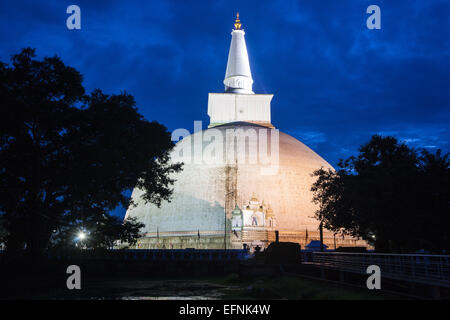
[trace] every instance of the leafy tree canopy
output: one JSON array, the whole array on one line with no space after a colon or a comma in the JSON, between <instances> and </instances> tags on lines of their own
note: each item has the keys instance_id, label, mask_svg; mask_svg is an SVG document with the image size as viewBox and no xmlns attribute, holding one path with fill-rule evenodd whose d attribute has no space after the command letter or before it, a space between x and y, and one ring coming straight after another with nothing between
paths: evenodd
<instances>
[{"instance_id":1,"label":"leafy tree canopy","mask_svg":"<svg viewBox=\"0 0 450 320\"><path fill-rule=\"evenodd\" d=\"M145 225L133 218L128 218L123 221L115 216L104 214L99 215L93 215L88 217L84 220L68 221L61 224L57 230L51 235L50 244L52 249L73 249L77 248L90 249L110 249L119 244L124 247L133 246L141 235L139 230Z\"/></svg>"},{"instance_id":2,"label":"leafy tree canopy","mask_svg":"<svg viewBox=\"0 0 450 320\"><path fill-rule=\"evenodd\" d=\"M424 150L420 151L412 149L392 137L382 137L376 134L369 142L361 147L358 154L340 162L337 171L321 169L313 173L317 178L311 189L314 193L314 200L319 206L316 216L327 229L362 238L374 244L378 251L410 252L421 249L439 252L450 247L450 212L449 208L450 198L450 187L449 154L444 154L439 150L434 154Z\"/></svg>"},{"instance_id":3,"label":"leafy tree canopy","mask_svg":"<svg viewBox=\"0 0 450 320\"><path fill-rule=\"evenodd\" d=\"M173 146L169 132L162 124L145 120L138 112L133 97L125 92L117 95L107 95L98 89L87 95L82 84L82 76L77 70L64 64L59 57L47 57L41 60L35 59L35 50L27 48L12 57L10 66L0 62L0 211L8 234L6 241L8 252L25 248L28 253L39 254L47 247L50 238L66 221L102 221L107 224L113 217L99 219L120 204L126 208L129 204L129 197L125 196L125 191L132 189L136 184L144 190L144 199L158 205L170 199L172 180L169 174L181 170L181 164L171 164L168 154Z\"/></svg>"}]
</instances>

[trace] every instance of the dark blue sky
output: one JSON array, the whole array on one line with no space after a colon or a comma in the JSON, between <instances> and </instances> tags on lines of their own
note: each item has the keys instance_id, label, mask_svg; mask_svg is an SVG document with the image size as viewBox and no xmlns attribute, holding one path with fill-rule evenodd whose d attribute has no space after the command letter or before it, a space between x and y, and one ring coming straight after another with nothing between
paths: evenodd
<instances>
[{"instance_id":1,"label":"dark blue sky","mask_svg":"<svg viewBox=\"0 0 450 320\"><path fill-rule=\"evenodd\" d=\"M340 158L351 156L374 133L394 135L412 146L449 150L450 90L450 1L366 1L356 0L298 1L276 0L236 1L226 0L202 1L198 0L160 1L27 1L16 0L0 2L0 61L7 62L10 56L26 46L36 47L38 56L57 54L68 64L78 69L84 76L84 84L89 91L98 87L108 93L118 93L124 90L135 96L139 110L147 119L160 121L171 130L182 127L193 131L193 120L203 120L204 126L208 123L207 110L208 92L222 92L231 31L236 11L240 12L248 48L256 93L273 93L272 121L277 128L294 136L310 146L334 166ZM80 5L82 14L82 30L69 32L66 27L66 7L71 4ZM372 3L381 7L382 30L366 29L366 9Z\"/></svg>"}]
</instances>

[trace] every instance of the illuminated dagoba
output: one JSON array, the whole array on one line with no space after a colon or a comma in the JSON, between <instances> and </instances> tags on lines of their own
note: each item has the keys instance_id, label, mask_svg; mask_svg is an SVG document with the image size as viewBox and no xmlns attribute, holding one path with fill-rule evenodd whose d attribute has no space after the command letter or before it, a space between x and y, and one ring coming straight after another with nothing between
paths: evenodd
<instances>
[{"instance_id":1,"label":"illuminated dagoba","mask_svg":"<svg viewBox=\"0 0 450 320\"><path fill-rule=\"evenodd\" d=\"M303 248L310 241L319 239L318 222L314 217L317 207L312 201L311 185L314 181L313 172L320 168L332 168L325 160L297 139L276 129L271 122L271 106L272 94L255 94L252 89L253 81L245 39L245 34L238 15L233 29L225 76L223 93L208 93L208 113L210 120L207 130L199 130L177 142L171 153L171 161L184 163L182 171L171 176L176 180L173 186L172 200L161 204L160 208L141 199L142 191L136 188L131 196L135 205L128 208L125 218L134 217L145 224L145 236L138 241L136 247L150 249L154 248L177 249L189 248L206 249L241 248L244 244L251 248L258 246L265 247L274 240L277 231L280 241L298 242ZM324 242L332 249L336 241L338 246L365 245L365 242L337 237L324 230Z\"/></svg>"}]
</instances>

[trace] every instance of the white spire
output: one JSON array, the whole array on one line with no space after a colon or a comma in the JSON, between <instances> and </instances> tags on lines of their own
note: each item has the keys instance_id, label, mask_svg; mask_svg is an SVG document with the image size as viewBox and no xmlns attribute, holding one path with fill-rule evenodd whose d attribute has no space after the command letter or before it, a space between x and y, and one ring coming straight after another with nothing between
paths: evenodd
<instances>
[{"instance_id":1,"label":"white spire","mask_svg":"<svg viewBox=\"0 0 450 320\"><path fill-rule=\"evenodd\" d=\"M232 37L229 53L225 78L223 82L225 86L225 93L255 94L252 89L253 80L251 74L248 55L244 36L245 32L241 28L239 17L239 13L237 13L237 17L235 25L235 29L233 29L231 33Z\"/></svg>"}]
</instances>

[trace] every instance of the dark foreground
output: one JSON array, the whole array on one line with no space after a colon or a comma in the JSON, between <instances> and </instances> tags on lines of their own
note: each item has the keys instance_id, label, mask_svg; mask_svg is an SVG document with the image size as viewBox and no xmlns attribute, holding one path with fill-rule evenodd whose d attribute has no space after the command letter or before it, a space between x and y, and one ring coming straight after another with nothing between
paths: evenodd
<instances>
[{"instance_id":1,"label":"dark foreground","mask_svg":"<svg viewBox=\"0 0 450 320\"><path fill-rule=\"evenodd\" d=\"M161 278L147 277L135 277L131 276L123 277L100 277L83 279L81 290L67 290L64 277L44 278L31 277L26 275L22 277L8 280L8 287L2 286L0 299L9 299L102 299L159 300L178 300L257 299L322 299L333 300L337 299L356 300L371 300L398 299L402 297L378 291L372 291L365 289L291 276L259 277L247 280L239 279L238 274L230 274L225 276L191 277L165 277Z\"/></svg>"},{"instance_id":2,"label":"dark foreground","mask_svg":"<svg viewBox=\"0 0 450 320\"><path fill-rule=\"evenodd\" d=\"M354 299L362 300L383 299L407 299L412 297L429 299L434 297L432 287L413 283L406 281L381 278L382 290L369 290L366 285L367 275L339 270L308 262L301 263L302 259L298 254L284 253L279 257L272 252L257 255L249 260L243 256L241 251L195 250L138 251L134 250L97 251L53 253L37 261L23 258L9 259L0 259L0 299L61 299L65 300L76 299L128 299L147 300L168 299L175 300L190 299L194 300L251 299L287 299L291 300ZM72 274L69 270L73 265L79 269L81 289L68 289L67 282ZM449 291L442 288L440 298L445 299L449 297Z\"/></svg>"}]
</instances>

